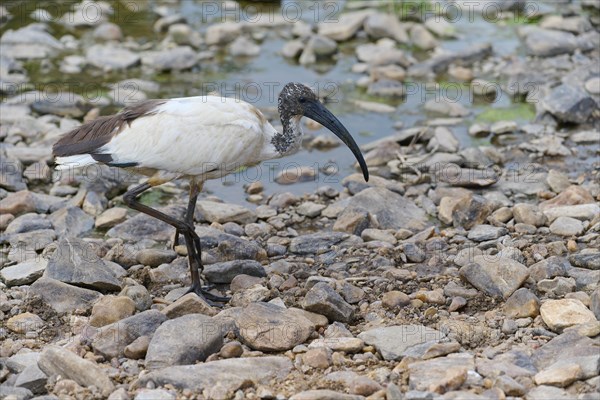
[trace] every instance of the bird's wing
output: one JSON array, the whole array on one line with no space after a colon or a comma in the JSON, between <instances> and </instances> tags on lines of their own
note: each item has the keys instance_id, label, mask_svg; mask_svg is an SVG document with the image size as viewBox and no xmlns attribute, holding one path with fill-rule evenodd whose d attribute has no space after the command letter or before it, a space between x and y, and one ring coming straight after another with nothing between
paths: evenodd
<instances>
[{"instance_id":1,"label":"bird's wing","mask_svg":"<svg viewBox=\"0 0 600 400\"><path fill-rule=\"evenodd\" d=\"M165 100L148 100L133 106L127 107L121 112L115 115L101 117L84 124L62 136L53 146L53 155L56 157L66 157L76 155L90 154L107 143L133 121L139 118L153 114L158 106L166 102Z\"/></svg>"},{"instance_id":2,"label":"bird's wing","mask_svg":"<svg viewBox=\"0 0 600 400\"><path fill-rule=\"evenodd\" d=\"M236 99L213 96L203 96L169 100L153 109L152 115L136 119L95 152L107 156L117 165L125 165L136 164L136 166L194 175L216 170L231 171L242 166L259 162L262 149L269 137L265 132L271 132L272 128L263 115L254 106Z\"/></svg>"}]
</instances>

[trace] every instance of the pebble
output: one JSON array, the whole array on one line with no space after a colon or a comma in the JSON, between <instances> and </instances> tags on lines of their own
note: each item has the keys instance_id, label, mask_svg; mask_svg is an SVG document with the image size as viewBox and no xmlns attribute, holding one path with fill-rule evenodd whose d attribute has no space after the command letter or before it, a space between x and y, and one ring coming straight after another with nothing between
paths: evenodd
<instances>
[{"instance_id":1,"label":"pebble","mask_svg":"<svg viewBox=\"0 0 600 400\"><path fill-rule=\"evenodd\" d=\"M382 297L382 305L389 309L395 309L401 307L407 306L410 302L410 297L404 293L400 291L391 291L385 293Z\"/></svg>"},{"instance_id":2,"label":"pebble","mask_svg":"<svg viewBox=\"0 0 600 400\"><path fill-rule=\"evenodd\" d=\"M143 265L146 265L152 267L157 267L162 264L168 264L172 262L178 255L172 250L148 249L142 249L135 253L137 262Z\"/></svg>"},{"instance_id":3,"label":"pebble","mask_svg":"<svg viewBox=\"0 0 600 400\"><path fill-rule=\"evenodd\" d=\"M316 348L325 347L335 352L341 351L348 353L356 353L361 352L364 346L364 342L362 339L351 337L332 337L324 339L317 339L311 342L308 349Z\"/></svg>"},{"instance_id":4,"label":"pebble","mask_svg":"<svg viewBox=\"0 0 600 400\"><path fill-rule=\"evenodd\" d=\"M76 309L88 310L92 308L92 304L102 295L100 293L92 290L77 287L46 277L41 277L30 287L29 296L38 296L47 304L58 313L66 313Z\"/></svg>"},{"instance_id":5,"label":"pebble","mask_svg":"<svg viewBox=\"0 0 600 400\"><path fill-rule=\"evenodd\" d=\"M13 332L23 334L29 332L35 332L39 331L43 328L45 324L43 320L37 315L32 313L27 312L20 314L16 315L10 318L6 322L6 328Z\"/></svg>"},{"instance_id":6,"label":"pebble","mask_svg":"<svg viewBox=\"0 0 600 400\"><path fill-rule=\"evenodd\" d=\"M244 351L242 346L239 342L235 341L234 341L224 344L219 353L221 357L226 359L231 358L236 358L241 357Z\"/></svg>"},{"instance_id":7,"label":"pebble","mask_svg":"<svg viewBox=\"0 0 600 400\"><path fill-rule=\"evenodd\" d=\"M302 357L304 364L317 369L325 369L329 367L332 362L331 356L331 352L328 348L322 347L317 348L309 349Z\"/></svg>"},{"instance_id":8,"label":"pebble","mask_svg":"<svg viewBox=\"0 0 600 400\"><path fill-rule=\"evenodd\" d=\"M535 226L537 227L545 225L547 221L546 217L539 208L535 205L523 203L519 203L514 205L512 209L512 213L514 218L517 223L522 223Z\"/></svg>"},{"instance_id":9,"label":"pebble","mask_svg":"<svg viewBox=\"0 0 600 400\"><path fill-rule=\"evenodd\" d=\"M137 338L132 342L124 348L124 356L131 359L145 359L146 355L150 342L150 337L145 335Z\"/></svg>"},{"instance_id":10,"label":"pebble","mask_svg":"<svg viewBox=\"0 0 600 400\"><path fill-rule=\"evenodd\" d=\"M474 241L479 242L487 241L497 239L507 234L508 232L506 228L501 227L497 227L490 225L476 225L470 230L468 234L468 238Z\"/></svg>"}]
</instances>

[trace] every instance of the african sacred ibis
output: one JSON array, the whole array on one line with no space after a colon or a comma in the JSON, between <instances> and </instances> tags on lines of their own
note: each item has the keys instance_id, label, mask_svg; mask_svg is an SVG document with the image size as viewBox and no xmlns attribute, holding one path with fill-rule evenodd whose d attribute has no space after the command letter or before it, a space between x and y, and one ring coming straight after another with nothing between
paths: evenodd
<instances>
[{"instance_id":1,"label":"african sacred ibis","mask_svg":"<svg viewBox=\"0 0 600 400\"><path fill-rule=\"evenodd\" d=\"M302 138L301 117L305 116L319 122L339 137L350 149L358 161L365 179L368 180L368 170L359 148L345 127L319 100L311 89L299 83L287 83L278 98L278 108L284 132L277 132L260 111L251 104L235 99L211 95L163 100L149 100L126 108L116 115L100 117L65 134L52 148L58 169L80 167L96 163L129 169L150 177L146 182L126 192L123 197L124 202L131 208L154 217L171 225L184 236L188 254L192 283L190 290L213 304L228 300L205 291L201 286L200 274L202 270L200 240L194 229L193 220L196 201L204 182L233 172L241 166L248 166L296 152L300 147ZM187 178L190 182L190 195L185 220L181 221L140 203L136 197L149 188L179 178Z\"/></svg>"}]
</instances>

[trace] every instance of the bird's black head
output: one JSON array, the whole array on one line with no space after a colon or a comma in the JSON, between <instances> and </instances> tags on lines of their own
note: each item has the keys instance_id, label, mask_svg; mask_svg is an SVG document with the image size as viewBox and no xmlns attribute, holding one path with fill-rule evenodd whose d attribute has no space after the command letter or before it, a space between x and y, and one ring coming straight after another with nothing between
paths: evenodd
<instances>
[{"instance_id":1,"label":"bird's black head","mask_svg":"<svg viewBox=\"0 0 600 400\"><path fill-rule=\"evenodd\" d=\"M284 129L289 128L294 120L298 120L303 116L310 118L324 126L341 139L349 148L355 156L360 166L366 181L368 181L369 177L368 169L358 146L348 131L343 125L319 100L316 94L308 87L299 83L287 83L278 97L278 109Z\"/></svg>"}]
</instances>

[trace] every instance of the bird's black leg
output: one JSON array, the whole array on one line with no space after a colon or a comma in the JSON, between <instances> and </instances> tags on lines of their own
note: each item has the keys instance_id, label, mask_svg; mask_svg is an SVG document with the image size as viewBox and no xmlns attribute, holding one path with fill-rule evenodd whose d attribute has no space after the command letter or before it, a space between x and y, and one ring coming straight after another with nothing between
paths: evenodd
<instances>
[{"instance_id":1,"label":"bird's black leg","mask_svg":"<svg viewBox=\"0 0 600 400\"><path fill-rule=\"evenodd\" d=\"M202 183L198 184L191 182L190 185L190 192L188 204L185 217L185 222L192 226L193 226L194 214L198 196L202 189ZM177 228L175 234L173 241L173 250L179 243L179 236L180 232Z\"/></svg>"},{"instance_id":2,"label":"bird's black leg","mask_svg":"<svg viewBox=\"0 0 600 400\"><path fill-rule=\"evenodd\" d=\"M143 204L137 201L137 197L143 192L151 187L147 182L132 189L124 194L123 199L126 205L133 209L148 215L164 222L174 227L181 232L185 239L188 253L192 283L190 291L195 293L200 297L206 300L210 305L219 306L216 302L226 302L230 298L217 296L204 290L201 286L200 273L202 266L199 250L200 248L200 240L192 225L187 224L187 222L178 220L170 216Z\"/></svg>"}]
</instances>

